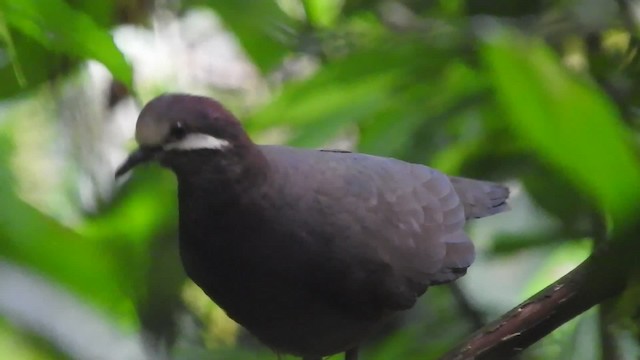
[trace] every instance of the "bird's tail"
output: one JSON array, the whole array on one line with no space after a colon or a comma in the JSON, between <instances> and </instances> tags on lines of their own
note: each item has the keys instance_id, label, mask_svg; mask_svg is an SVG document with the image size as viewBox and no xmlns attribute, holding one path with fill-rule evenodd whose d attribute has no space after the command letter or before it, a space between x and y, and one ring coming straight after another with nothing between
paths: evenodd
<instances>
[{"instance_id":1,"label":"bird's tail","mask_svg":"<svg viewBox=\"0 0 640 360\"><path fill-rule=\"evenodd\" d=\"M466 218L481 218L509 210L509 207L506 201L509 196L509 188L503 185L486 181L482 181L458 177L449 177L453 185L455 190L463 204Z\"/></svg>"}]
</instances>

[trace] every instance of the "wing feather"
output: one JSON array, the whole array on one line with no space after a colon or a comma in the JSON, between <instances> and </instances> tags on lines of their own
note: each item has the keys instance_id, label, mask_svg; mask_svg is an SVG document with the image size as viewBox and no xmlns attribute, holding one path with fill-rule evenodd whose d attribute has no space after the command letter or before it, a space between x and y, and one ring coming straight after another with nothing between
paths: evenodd
<instances>
[{"instance_id":1,"label":"wing feather","mask_svg":"<svg viewBox=\"0 0 640 360\"><path fill-rule=\"evenodd\" d=\"M282 191L283 196L295 196L297 203L294 212L325 218L322 222L301 218L294 213L289 216L299 222L298 228L309 228L309 233L328 242L326 256L337 258L330 264L343 264L345 274L370 272L371 276L361 276L355 280L345 276L345 289L356 288L360 292L369 285L372 296L377 296L390 307L410 307L418 295L430 285L451 281L463 275L475 258L473 245L463 230L465 222L465 207L450 178L434 169L397 160L353 153L321 152L271 147L264 152L271 160L286 191ZM288 178L298 177L304 172L306 181L287 182ZM503 194L489 189L489 197L503 198ZM361 270L354 270L353 266L363 266ZM467 198L477 199L467 192ZM326 228L314 228L320 223ZM361 281L360 287L353 281ZM361 292L354 297L362 298Z\"/></svg>"}]
</instances>

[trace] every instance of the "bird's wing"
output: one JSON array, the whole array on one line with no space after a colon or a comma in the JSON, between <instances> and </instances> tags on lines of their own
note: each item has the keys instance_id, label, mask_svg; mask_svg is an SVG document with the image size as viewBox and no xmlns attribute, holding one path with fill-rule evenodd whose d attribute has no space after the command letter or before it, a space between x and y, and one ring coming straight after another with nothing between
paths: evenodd
<instances>
[{"instance_id":1,"label":"bird's wing","mask_svg":"<svg viewBox=\"0 0 640 360\"><path fill-rule=\"evenodd\" d=\"M464 206L447 176L433 169L396 160L356 154L349 160L336 160L345 162L346 172L342 177L346 183L360 184L367 183L372 185L367 194L344 185L345 192L352 195L344 197L349 209L354 209L355 218L351 220L367 224L363 230L362 240L375 247L383 259L391 265L395 271L425 285L447 282L458 278L474 259L473 245L463 231L465 220Z\"/></svg>"},{"instance_id":2,"label":"bird's wing","mask_svg":"<svg viewBox=\"0 0 640 360\"><path fill-rule=\"evenodd\" d=\"M451 281L461 276L474 259L474 246L463 231L465 220L464 206L447 176L433 169L396 160L353 153L316 152L283 148L275 148L266 152L271 161L278 164L284 196L295 196L296 206L290 211L306 215L301 218L292 213L287 217L295 220L300 228L327 242L326 263L343 272L345 287L350 289L370 287L393 308L411 307L416 297L430 285Z\"/></svg>"}]
</instances>

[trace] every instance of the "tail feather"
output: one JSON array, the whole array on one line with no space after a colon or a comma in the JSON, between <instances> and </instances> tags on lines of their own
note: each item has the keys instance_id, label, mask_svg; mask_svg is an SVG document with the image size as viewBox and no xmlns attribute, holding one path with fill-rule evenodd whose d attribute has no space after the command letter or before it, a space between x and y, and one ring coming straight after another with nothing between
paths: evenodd
<instances>
[{"instance_id":1,"label":"tail feather","mask_svg":"<svg viewBox=\"0 0 640 360\"><path fill-rule=\"evenodd\" d=\"M456 192L460 198L463 204L466 218L481 218L509 210L509 207L506 201L509 196L509 188L503 185L491 182L470 179L458 177L449 177L453 185Z\"/></svg>"}]
</instances>

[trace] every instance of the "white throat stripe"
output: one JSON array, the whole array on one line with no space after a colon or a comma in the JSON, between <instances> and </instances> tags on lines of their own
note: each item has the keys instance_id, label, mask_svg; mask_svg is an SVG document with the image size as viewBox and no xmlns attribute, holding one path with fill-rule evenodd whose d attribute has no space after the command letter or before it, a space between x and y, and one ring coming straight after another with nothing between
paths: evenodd
<instances>
[{"instance_id":1,"label":"white throat stripe","mask_svg":"<svg viewBox=\"0 0 640 360\"><path fill-rule=\"evenodd\" d=\"M211 136L206 134L196 133L192 134L189 134L182 139L178 141L164 145L164 150L187 150L208 149L221 150L231 146L229 141Z\"/></svg>"}]
</instances>

